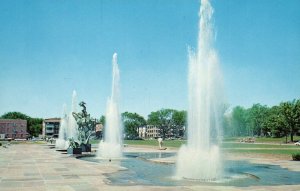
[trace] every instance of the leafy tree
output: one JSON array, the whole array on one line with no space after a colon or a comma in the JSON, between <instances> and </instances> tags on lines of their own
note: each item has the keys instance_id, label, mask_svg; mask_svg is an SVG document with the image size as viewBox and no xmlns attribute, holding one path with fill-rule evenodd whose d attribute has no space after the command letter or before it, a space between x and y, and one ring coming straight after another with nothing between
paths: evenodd
<instances>
[{"instance_id":1,"label":"leafy tree","mask_svg":"<svg viewBox=\"0 0 300 191\"><path fill-rule=\"evenodd\" d=\"M289 129L284 118L284 117L281 112L281 108L278 106L273 106L273 107L269 109L268 115L265 120L264 123L265 128L270 130L273 137L281 137L286 136L286 143L287 141L287 137L289 133Z\"/></svg>"},{"instance_id":2,"label":"leafy tree","mask_svg":"<svg viewBox=\"0 0 300 191\"><path fill-rule=\"evenodd\" d=\"M136 113L135 113L126 112L122 113L122 119L124 127L124 131L127 137L133 138L138 136L138 128L142 126L146 125L146 121L143 117Z\"/></svg>"},{"instance_id":3,"label":"leafy tree","mask_svg":"<svg viewBox=\"0 0 300 191\"><path fill-rule=\"evenodd\" d=\"M232 127L232 113L230 112L228 112L224 114L223 119L223 125L222 123L224 135L226 137L231 137L235 136L234 133L234 129Z\"/></svg>"},{"instance_id":4,"label":"leafy tree","mask_svg":"<svg viewBox=\"0 0 300 191\"><path fill-rule=\"evenodd\" d=\"M234 108L233 107L232 114L232 122L233 134L236 136L242 136L246 135L246 120L245 115L246 111L243 107L239 106L238 106Z\"/></svg>"},{"instance_id":5,"label":"leafy tree","mask_svg":"<svg viewBox=\"0 0 300 191\"><path fill-rule=\"evenodd\" d=\"M106 119L104 115L103 114L100 118L99 122L104 126L105 126L105 123Z\"/></svg>"},{"instance_id":6,"label":"leafy tree","mask_svg":"<svg viewBox=\"0 0 300 191\"><path fill-rule=\"evenodd\" d=\"M184 136L184 132L185 134L183 127L185 127L187 123L187 112L185 111L180 111L174 110L173 116L172 117L173 121L173 125L174 129L173 128L174 134L181 136Z\"/></svg>"},{"instance_id":7,"label":"leafy tree","mask_svg":"<svg viewBox=\"0 0 300 191\"><path fill-rule=\"evenodd\" d=\"M166 136L171 130L173 126L173 115L175 111L176 110L170 109L162 109L160 110L155 112L151 112L148 116L148 119L147 124L156 126L160 131L160 133L164 139Z\"/></svg>"},{"instance_id":8,"label":"leafy tree","mask_svg":"<svg viewBox=\"0 0 300 191\"><path fill-rule=\"evenodd\" d=\"M20 112L10 112L3 114L0 118L3 119L19 119L26 120L30 118L30 117Z\"/></svg>"},{"instance_id":9,"label":"leafy tree","mask_svg":"<svg viewBox=\"0 0 300 191\"><path fill-rule=\"evenodd\" d=\"M266 135L266 131L265 133L263 130L264 121L267 115L268 108L267 106L263 106L260 104L255 104L250 108L249 113L249 121L248 121L250 126L253 131L253 134L259 136Z\"/></svg>"},{"instance_id":10,"label":"leafy tree","mask_svg":"<svg viewBox=\"0 0 300 191\"><path fill-rule=\"evenodd\" d=\"M298 131L300 124L300 100L294 100L290 102L284 102L280 104L281 110L282 115L283 115L287 125L290 131L290 136L292 143L293 141L293 135Z\"/></svg>"},{"instance_id":11,"label":"leafy tree","mask_svg":"<svg viewBox=\"0 0 300 191\"><path fill-rule=\"evenodd\" d=\"M283 102L276 106L270 108L266 106L259 104L254 104L251 108L245 109L240 106L233 108L232 112L224 116L224 120L225 134L233 136L240 136L251 135L266 136L281 137L286 136L286 141L289 134L291 137L291 141L293 141L293 136L300 133L300 100L293 100L295 101Z\"/></svg>"}]
</instances>

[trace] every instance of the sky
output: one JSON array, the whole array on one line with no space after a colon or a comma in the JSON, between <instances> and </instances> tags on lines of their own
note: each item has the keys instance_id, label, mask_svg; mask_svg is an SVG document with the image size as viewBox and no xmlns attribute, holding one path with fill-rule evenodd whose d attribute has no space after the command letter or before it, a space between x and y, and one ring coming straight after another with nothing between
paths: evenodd
<instances>
[{"instance_id":1,"label":"sky","mask_svg":"<svg viewBox=\"0 0 300 191\"><path fill-rule=\"evenodd\" d=\"M107 100L111 93L112 63L112 54L117 52L121 78L121 99L120 104L121 112L127 111L136 112L146 117L152 111L167 107L186 111L188 102L187 81L188 62L187 51L188 47L197 47L199 0L85 0L1 0L0 7L0 115L10 111L19 111L33 117L51 118L61 116L64 102L70 110L73 89L77 91L78 101L84 100L91 115L98 118L105 113ZM215 48L218 53L224 79L225 92L228 104L232 107L239 105L250 108L255 102L272 106L281 102L300 98L300 0L212 0L211 3L214 8L214 24L216 37Z\"/></svg>"}]
</instances>

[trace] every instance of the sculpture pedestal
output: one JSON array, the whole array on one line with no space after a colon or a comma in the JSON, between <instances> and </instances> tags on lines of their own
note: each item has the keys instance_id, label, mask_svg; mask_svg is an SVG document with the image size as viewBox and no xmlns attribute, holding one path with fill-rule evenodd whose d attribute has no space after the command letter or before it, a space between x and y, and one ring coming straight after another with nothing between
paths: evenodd
<instances>
[{"instance_id":1,"label":"sculpture pedestal","mask_svg":"<svg viewBox=\"0 0 300 191\"><path fill-rule=\"evenodd\" d=\"M81 144L82 153L83 152L91 152L91 144Z\"/></svg>"},{"instance_id":2,"label":"sculpture pedestal","mask_svg":"<svg viewBox=\"0 0 300 191\"><path fill-rule=\"evenodd\" d=\"M82 154L82 148L68 148L67 151L68 154Z\"/></svg>"}]
</instances>

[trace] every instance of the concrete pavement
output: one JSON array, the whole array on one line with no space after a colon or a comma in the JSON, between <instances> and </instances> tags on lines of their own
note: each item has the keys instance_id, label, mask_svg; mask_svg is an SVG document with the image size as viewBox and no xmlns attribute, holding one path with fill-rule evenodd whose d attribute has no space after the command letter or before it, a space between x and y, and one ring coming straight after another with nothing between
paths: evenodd
<instances>
[{"instance_id":1,"label":"concrete pavement","mask_svg":"<svg viewBox=\"0 0 300 191\"><path fill-rule=\"evenodd\" d=\"M93 191L99 190L103 191L118 190L124 191L147 190L173 190L245 190L286 190L300 190L300 185L274 186L245 187L243 188L227 186L227 187L216 186L170 187L148 186L139 185L133 186L116 186L108 184L108 181L105 177L104 173L108 173L117 171L119 167L101 165L96 163L80 160L66 154L50 149L48 145L44 144L38 144L29 143L25 144L13 144L6 148L0 147L0 191L25 191L29 190L40 191Z\"/></svg>"}]
</instances>

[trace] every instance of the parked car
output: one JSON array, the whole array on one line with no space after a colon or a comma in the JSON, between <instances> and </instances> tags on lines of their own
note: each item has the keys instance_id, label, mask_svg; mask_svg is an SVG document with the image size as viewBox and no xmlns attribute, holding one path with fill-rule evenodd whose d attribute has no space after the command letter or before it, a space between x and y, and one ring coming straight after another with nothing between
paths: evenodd
<instances>
[{"instance_id":1,"label":"parked car","mask_svg":"<svg viewBox=\"0 0 300 191\"><path fill-rule=\"evenodd\" d=\"M293 144L297 145L295 146L300 146L300 141L297 142Z\"/></svg>"}]
</instances>

